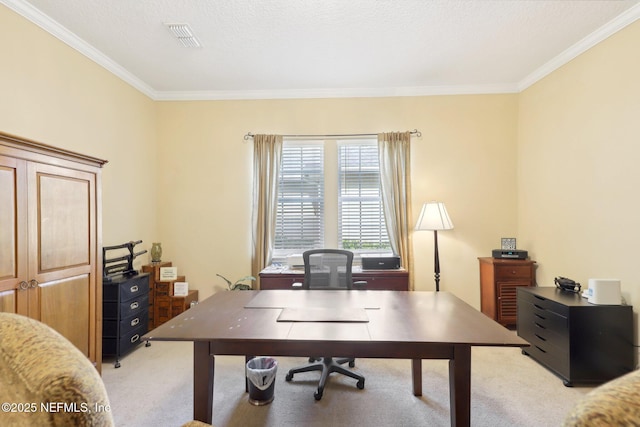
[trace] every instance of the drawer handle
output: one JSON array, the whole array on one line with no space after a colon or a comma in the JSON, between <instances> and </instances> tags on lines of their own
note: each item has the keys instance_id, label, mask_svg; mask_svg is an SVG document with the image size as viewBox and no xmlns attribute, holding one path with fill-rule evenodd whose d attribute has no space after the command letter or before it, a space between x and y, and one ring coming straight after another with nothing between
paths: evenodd
<instances>
[{"instance_id":1,"label":"drawer handle","mask_svg":"<svg viewBox=\"0 0 640 427\"><path fill-rule=\"evenodd\" d=\"M130 323L131 326L135 326L135 325L139 324L140 320L139 318L134 318L136 319L133 319Z\"/></svg>"},{"instance_id":2,"label":"drawer handle","mask_svg":"<svg viewBox=\"0 0 640 427\"><path fill-rule=\"evenodd\" d=\"M134 293L137 292L138 292L139 288L137 285L134 285L130 287L130 292Z\"/></svg>"},{"instance_id":3,"label":"drawer handle","mask_svg":"<svg viewBox=\"0 0 640 427\"><path fill-rule=\"evenodd\" d=\"M534 308L535 307L541 310L545 310L544 309L543 307L536 304L534 304Z\"/></svg>"},{"instance_id":4,"label":"drawer handle","mask_svg":"<svg viewBox=\"0 0 640 427\"><path fill-rule=\"evenodd\" d=\"M541 297L537 295L534 295L535 298L538 299L542 301L547 300L543 297Z\"/></svg>"},{"instance_id":5,"label":"drawer handle","mask_svg":"<svg viewBox=\"0 0 640 427\"><path fill-rule=\"evenodd\" d=\"M139 340L140 337L139 334L135 334L135 335L131 337L130 342L133 343L134 343Z\"/></svg>"},{"instance_id":6,"label":"drawer handle","mask_svg":"<svg viewBox=\"0 0 640 427\"><path fill-rule=\"evenodd\" d=\"M543 316L537 313L534 313L534 315L540 319L545 320L547 319Z\"/></svg>"},{"instance_id":7,"label":"drawer handle","mask_svg":"<svg viewBox=\"0 0 640 427\"><path fill-rule=\"evenodd\" d=\"M547 353L545 350L536 345L535 347L539 350L544 353Z\"/></svg>"},{"instance_id":8,"label":"drawer handle","mask_svg":"<svg viewBox=\"0 0 640 427\"><path fill-rule=\"evenodd\" d=\"M535 334L536 337L543 341L547 341L545 340L547 339L537 334Z\"/></svg>"},{"instance_id":9,"label":"drawer handle","mask_svg":"<svg viewBox=\"0 0 640 427\"><path fill-rule=\"evenodd\" d=\"M130 304L130 309L135 309L139 307L139 302L136 301Z\"/></svg>"},{"instance_id":10,"label":"drawer handle","mask_svg":"<svg viewBox=\"0 0 640 427\"><path fill-rule=\"evenodd\" d=\"M542 329L546 329L546 327L543 327L545 326L538 324L540 323L535 322L534 323L537 327Z\"/></svg>"}]
</instances>

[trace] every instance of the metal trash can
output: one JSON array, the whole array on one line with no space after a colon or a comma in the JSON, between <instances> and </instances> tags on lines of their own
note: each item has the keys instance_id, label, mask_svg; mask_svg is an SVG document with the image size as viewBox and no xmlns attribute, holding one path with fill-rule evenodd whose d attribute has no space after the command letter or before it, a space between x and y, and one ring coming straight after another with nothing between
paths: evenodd
<instances>
[{"instance_id":1,"label":"metal trash can","mask_svg":"<svg viewBox=\"0 0 640 427\"><path fill-rule=\"evenodd\" d=\"M255 357L247 362L246 367L246 374L248 379L249 391L249 402L254 405L266 405L273 401L274 395L275 380L277 369L277 360L271 357Z\"/></svg>"}]
</instances>

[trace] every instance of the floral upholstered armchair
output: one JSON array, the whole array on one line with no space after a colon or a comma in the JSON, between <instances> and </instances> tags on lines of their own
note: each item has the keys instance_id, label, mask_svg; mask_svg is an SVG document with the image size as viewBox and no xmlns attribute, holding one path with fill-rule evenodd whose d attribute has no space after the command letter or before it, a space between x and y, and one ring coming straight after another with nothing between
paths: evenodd
<instances>
[{"instance_id":1,"label":"floral upholstered armchair","mask_svg":"<svg viewBox=\"0 0 640 427\"><path fill-rule=\"evenodd\" d=\"M2 418L2 426L20 426L27 425L50 426L113 426L112 412L106 410L95 411L94 408L108 408L109 403L105 388L97 371L85 356L65 338L45 324L23 316L7 313L0 313L0 400L7 408L3 407Z\"/></svg>"},{"instance_id":2,"label":"floral upholstered armchair","mask_svg":"<svg viewBox=\"0 0 640 427\"><path fill-rule=\"evenodd\" d=\"M625 375L601 385L592 390L582 399L576 405L567 417L564 423L564 427L600 427L623 426L635 426L640 425L640 371L635 370Z\"/></svg>"},{"instance_id":3,"label":"floral upholstered armchair","mask_svg":"<svg viewBox=\"0 0 640 427\"><path fill-rule=\"evenodd\" d=\"M114 423L105 386L99 374L87 357L64 337L48 326L36 320L12 313L0 313L0 402L3 406L0 415L0 426L71 426L112 427ZM207 426L194 420L184 426Z\"/></svg>"}]
</instances>

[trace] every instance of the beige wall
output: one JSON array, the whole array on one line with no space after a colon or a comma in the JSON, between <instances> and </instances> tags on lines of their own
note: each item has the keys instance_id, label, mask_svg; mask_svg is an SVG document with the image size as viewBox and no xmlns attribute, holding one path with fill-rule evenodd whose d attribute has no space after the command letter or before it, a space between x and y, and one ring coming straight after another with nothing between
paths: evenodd
<instances>
[{"instance_id":1,"label":"beige wall","mask_svg":"<svg viewBox=\"0 0 640 427\"><path fill-rule=\"evenodd\" d=\"M156 128L155 105L151 100L100 66L0 4L0 27L7 40L0 47L0 131L108 160L103 170L103 244L110 245L140 239L148 243L157 235L155 176L156 166Z\"/></svg>"},{"instance_id":2,"label":"beige wall","mask_svg":"<svg viewBox=\"0 0 640 427\"><path fill-rule=\"evenodd\" d=\"M640 56L637 49L640 36L640 22L636 22L593 48L525 91L520 96L519 129L519 181L518 196L519 238L538 262L538 285L551 286L555 276L562 275L574 278L586 287L589 278L618 278L622 280L623 295L635 308L640 307L640 275L637 268L640 233L640 198L637 193L640 182L640 143Z\"/></svg>"},{"instance_id":3,"label":"beige wall","mask_svg":"<svg viewBox=\"0 0 640 427\"><path fill-rule=\"evenodd\" d=\"M491 248L499 247L500 237L516 235L516 149L517 95L487 95L483 96L443 96L367 99L270 100L199 102L161 102L158 109L160 169L158 215L164 252L187 277L188 281L207 295L225 284L213 275L219 273L233 280L250 274L251 228L252 142L242 140L246 132L297 134L353 133L419 129L423 136L412 140L413 213L416 218L423 202L437 199L445 202L456 228L439 234L442 277L441 286L479 307L478 256L490 255ZM433 290L433 234L422 232L414 236L416 268L416 289Z\"/></svg>"}]
</instances>

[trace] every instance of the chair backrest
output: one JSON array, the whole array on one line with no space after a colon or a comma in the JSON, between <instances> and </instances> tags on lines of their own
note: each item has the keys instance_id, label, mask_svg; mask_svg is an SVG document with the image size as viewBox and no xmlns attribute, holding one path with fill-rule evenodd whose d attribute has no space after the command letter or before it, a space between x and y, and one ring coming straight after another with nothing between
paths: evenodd
<instances>
[{"instance_id":1,"label":"chair backrest","mask_svg":"<svg viewBox=\"0 0 640 427\"><path fill-rule=\"evenodd\" d=\"M352 251L333 249L316 249L303 252L305 272L303 287L305 289L352 289L352 271L353 255Z\"/></svg>"}]
</instances>

